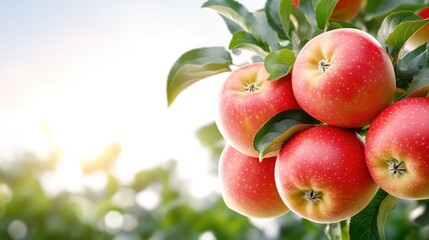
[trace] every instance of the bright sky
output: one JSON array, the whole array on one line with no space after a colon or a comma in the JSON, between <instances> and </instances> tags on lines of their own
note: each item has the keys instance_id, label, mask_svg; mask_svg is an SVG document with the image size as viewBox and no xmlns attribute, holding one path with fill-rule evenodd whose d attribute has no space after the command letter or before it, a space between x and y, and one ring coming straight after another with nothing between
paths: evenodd
<instances>
[{"instance_id":1,"label":"bright sky","mask_svg":"<svg viewBox=\"0 0 429 240\"><path fill-rule=\"evenodd\" d=\"M207 166L209 154L198 142L195 132L200 126L212 122L214 118L215 100L220 84L226 75L221 75L196 84L181 94L170 108L166 107L165 85L169 68L182 53L193 48L211 46L227 46L230 35L220 17L212 10L200 8L204 1L131 0L123 1L104 0L84 1L62 1L44 0L40 1L0 1L0 165L12 161L21 149L32 149L43 155L49 145L40 126L46 124L56 143L64 150L63 171L71 177L79 177L72 170L77 161L97 153L111 142L121 143L122 149L117 168L118 176L125 180L132 176L134 172L144 167L149 167L170 159L178 160L183 175L192 178L199 178ZM251 11L263 5L259 0L242 1Z\"/></svg>"}]
</instances>

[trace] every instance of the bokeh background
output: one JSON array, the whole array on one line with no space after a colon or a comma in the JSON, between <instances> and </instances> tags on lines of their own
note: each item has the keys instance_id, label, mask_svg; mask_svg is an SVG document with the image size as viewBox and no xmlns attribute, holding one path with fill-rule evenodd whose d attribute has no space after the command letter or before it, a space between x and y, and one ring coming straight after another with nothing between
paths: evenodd
<instances>
[{"instance_id":1,"label":"bokeh background","mask_svg":"<svg viewBox=\"0 0 429 240\"><path fill-rule=\"evenodd\" d=\"M325 226L308 222L290 214L274 219L262 220L246 218L228 209L221 199L216 167L219 155L225 143L213 123L216 93L226 74L221 74L197 83L187 90L168 108L165 93L168 71L178 57L187 50L199 47L228 45L230 34L219 16L210 10L200 8L204 1L131 0L123 1L104 0L82 1L65 1L41 0L37 1L0 1L0 239L197 239L201 240L224 239L323 239ZM416 236L427 223L422 214L427 209L416 202L402 202L392 214L387 225L387 235L402 240L406 235ZM258 0L247 0L241 2L251 10L262 8L265 2Z\"/></svg>"}]
</instances>

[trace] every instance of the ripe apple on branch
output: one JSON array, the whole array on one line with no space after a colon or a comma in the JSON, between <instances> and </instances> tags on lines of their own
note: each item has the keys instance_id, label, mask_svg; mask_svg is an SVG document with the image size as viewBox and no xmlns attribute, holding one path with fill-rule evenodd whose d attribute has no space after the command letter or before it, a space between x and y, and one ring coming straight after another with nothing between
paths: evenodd
<instances>
[{"instance_id":1,"label":"ripe apple on branch","mask_svg":"<svg viewBox=\"0 0 429 240\"><path fill-rule=\"evenodd\" d=\"M352 130L329 126L316 126L300 132L283 146L277 158L275 169L275 179L280 195L290 210L302 217L318 223L330 223L339 222L351 217L363 210L375 195L378 188L371 177L365 163L364 145L358 134Z\"/></svg>"},{"instance_id":2,"label":"ripe apple on branch","mask_svg":"<svg viewBox=\"0 0 429 240\"><path fill-rule=\"evenodd\" d=\"M429 199L429 114L429 98L406 98L396 102L383 110L372 123L366 138L366 153L368 168L375 182L388 193L399 198L408 199Z\"/></svg>"},{"instance_id":3,"label":"ripe apple on branch","mask_svg":"<svg viewBox=\"0 0 429 240\"><path fill-rule=\"evenodd\" d=\"M300 106L312 116L330 125L351 128L361 127L370 123L380 111L389 105L392 101L396 87L393 65L387 53L374 37L361 30L342 28L323 33L313 38L303 47L298 55L293 67L292 85L295 96Z\"/></svg>"},{"instance_id":4,"label":"ripe apple on branch","mask_svg":"<svg viewBox=\"0 0 429 240\"><path fill-rule=\"evenodd\" d=\"M266 122L275 115L283 111L290 109L298 109L300 108L294 96L292 89L291 75L287 75L276 81L267 81L269 74L265 69L263 63L259 62L243 66L232 73L225 81L221 89L219 96L218 113L216 117L216 122L219 129L223 136L232 147L249 156L258 158L259 154L253 147L253 139L256 133L262 126Z\"/></svg>"},{"instance_id":5,"label":"ripe apple on branch","mask_svg":"<svg viewBox=\"0 0 429 240\"><path fill-rule=\"evenodd\" d=\"M327 223L326 233L329 239L337 239L346 236L350 239L385 239L384 227L388 213L394 209L400 199L429 199L429 65L429 37L420 34L429 27L427 12L429 2L421 0L400 1L294 0L267 0L263 9L252 12L239 2L232 0L209 0L202 5L220 14L232 36L227 47L209 47L194 49L183 54L172 67L167 79L167 97L169 106L181 92L197 81L222 72L232 71L223 84L219 93L216 123L227 144L219 160L219 179L223 190L222 195L228 207L245 216L258 218L279 217L285 213L294 214L317 223ZM234 65L235 60L244 51L254 54L252 60L243 65Z\"/></svg>"},{"instance_id":6,"label":"ripe apple on branch","mask_svg":"<svg viewBox=\"0 0 429 240\"><path fill-rule=\"evenodd\" d=\"M262 163L258 158L251 157L241 153L230 146L226 146L221 155L219 162L219 176L223 190L223 197L225 202L228 207L244 215L251 217L263 218L274 217L287 213L289 210L281 198L277 190L274 178L274 169L276 161L275 157L265 159Z\"/></svg>"}]
</instances>

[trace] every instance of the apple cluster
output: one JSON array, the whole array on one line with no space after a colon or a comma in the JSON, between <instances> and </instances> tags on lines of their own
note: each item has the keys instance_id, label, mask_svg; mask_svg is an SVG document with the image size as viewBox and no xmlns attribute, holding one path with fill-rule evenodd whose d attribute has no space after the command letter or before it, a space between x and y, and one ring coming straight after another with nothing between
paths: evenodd
<instances>
[{"instance_id":1,"label":"apple cluster","mask_svg":"<svg viewBox=\"0 0 429 240\"><path fill-rule=\"evenodd\" d=\"M366 207L380 187L393 196L405 199L429 199L429 98L410 97L394 102L394 95L396 90L394 69L390 58L378 41L368 33L355 29L336 29L321 34L308 41L298 54L291 73L275 81L267 81L269 74L262 63L254 63L239 67L227 77L219 95L216 123L227 144L219 160L219 177L222 187L222 195L228 207L246 216L261 218L275 217L291 211L300 216L315 222L326 223L336 222L352 217ZM288 109L300 109L321 122L295 134L276 151L271 152L260 161L260 155L253 145L255 135L267 121L277 114ZM367 134L362 134L361 130L369 127Z\"/></svg>"}]
</instances>

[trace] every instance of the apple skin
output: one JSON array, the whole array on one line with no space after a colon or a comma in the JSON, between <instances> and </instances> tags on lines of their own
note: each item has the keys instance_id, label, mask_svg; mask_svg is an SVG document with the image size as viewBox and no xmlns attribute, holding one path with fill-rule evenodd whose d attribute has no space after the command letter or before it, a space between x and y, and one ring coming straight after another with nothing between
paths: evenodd
<instances>
[{"instance_id":1,"label":"apple skin","mask_svg":"<svg viewBox=\"0 0 429 240\"><path fill-rule=\"evenodd\" d=\"M350 20L356 17L363 8L366 1L362 0L339 0L337 4L334 9L330 19L333 20L340 20L345 21Z\"/></svg>"},{"instance_id":2,"label":"apple skin","mask_svg":"<svg viewBox=\"0 0 429 240\"><path fill-rule=\"evenodd\" d=\"M229 144L239 151L249 156L256 157L260 156L253 146L253 140L256 133L263 125L267 121L276 114L285 110L292 109L301 109L293 94L291 80L291 76L288 75L276 81L267 81L269 74L265 69L263 63L253 63L241 67L232 72L226 80L221 88L218 100L218 110L215 120L220 132L227 142ZM278 151L270 154L266 157L272 157L277 155Z\"/></svg>"},{"instance_id":3,"label":"apple skin","mask_svg":"<svg viewBox=\"0 0 429 240\"><path fill-rule=\"evenodd\" d=\"M425 43L429 43L429 24L427 24L424 26L415 33L406 43L406 44L405 48L410 51ZM424 8L426 9L421 10L418 14L421 18L425 19L429 18L429 8Z\"/></svg>"},{"instance_id":4,"label":"apple skin","mask_svg":"<svg viewBox=\"0 0 429 240\"><path fill-rule=\"evenodd\" d=\"M366 137L366 147L365 147L367 166L375 182L383 189L390 194L399 198L406 199L429 199L429 98L405 98L393 104L384 110L373 122L370 127ZM392 165L396 159L397 163ZM395 164L397 168L395 172ZM401 162L402 164L398 169Z\"/></svg>"},{"instance_id":5,"label":"apple skin","mask_svg":"<svg viewBox=\"0 0 429 240\"><path fill-rule=\"evenodd\" d=\"M396 87L394 69L389 56L375 38L363 31L355 29L337 29L320 34L313 38L303 47L294 64L292 75L292 86L297 101L302 108L316 119L331 125L348 128L357 128L368 124L386 107L391 104Z\"/></svg>"},{"instance_id":6,"label":"apple skin","mask_svg":"<svg viewBox=\"0 0 429 240\"><path fill-rule=\"evenodd\" d=\"M339 0L334 8L333 12L330 18L332 20L340 20L345 21L350 20L356 17L363 8L365 4L365 0ZM298 6L299 4L299 0L293 0L293 3Z\"/></svg>"},{"instance_id":7,"label":"apple skin","mask_svg":"<svg viewBox=\"0 0 429 240\"><path fill-rule=\"evenodd\" d=\"M275 169L275 179L280 196L291 211L304 218L319 223L329 223L338 222L353 216L365 208L375 195L378 187L372 179L366 165L364 153L364 144L361 138L352 130L329 126L316 126L303 131L296 135L283 146L277 158Z\"/></svg>"},{"instance_id":8,"label":"apple skin","mask_svg":"<svg viewBox=\"0 0 429 240\"><path fill-rule=\"evenodd\" d=\"M429 7L427 8L425 8L418 13L418 14L421 18L425 19L429 18Z\"/></svg>"},{"instance_id":9,"label":"apple skin","mask_svg":"<svg viewBox=\"0 0 429 240\"><path fill-rule=\"evenodd\" d=\"M287 213L288 209L280 197L275 184L274 177L274 169L276 158L267 158L260 162L258 158L253 158L245 155L236 150L232 147L228 145L224 148L219 161L218 174L222 189L222 194L224 201L229 208L245 216L256 218L269 218L278 216Z\"/></svg>"}]
</instances>

